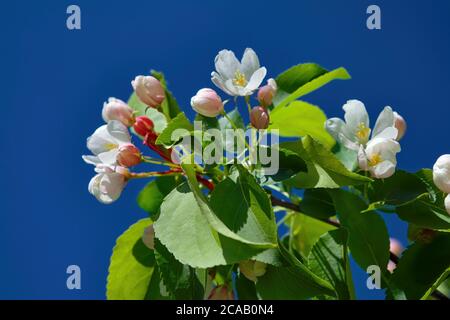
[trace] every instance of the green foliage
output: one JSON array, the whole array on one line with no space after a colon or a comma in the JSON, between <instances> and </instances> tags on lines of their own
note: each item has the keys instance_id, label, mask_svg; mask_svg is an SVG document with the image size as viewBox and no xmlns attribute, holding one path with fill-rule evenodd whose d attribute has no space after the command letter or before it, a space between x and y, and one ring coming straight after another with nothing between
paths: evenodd
<instances>
[{"instance_id":1,"label":"green foliage","mask_svg":"<svg viewBox=\"0 0 450 320\"><path fill-rule=\"evenodd\" d=\"M309 136L306 137L296 142L290 142L282 143L281 147L295 152L306 162L308 170L306 173L300 172L295 177L285 182L297 188L338 188L342 186L356 185L371 181L372 180L368 178L350 171L337 159L333 153Z\"/></svg>"},{"instance_id":2,"label":"green foliage","mask_svg":"<svg viewBox=\"0 0 450 320\"><path fill-rule=\"evenodd\" d=\"M143 245L141 238L144 232L144 229L152 224L151 219L142 219L133 225L118 238L112 254L108 273L106 295L108 300L128 300L145 299L150 280L153 272L154 256L152 251Z\"/></svg>"},{"instance_id":3,"label":"green foliage","mask_svg":"<svg viewBox=\"0 0 450 320\"><path fill-rule=\"evenodd\" d=\"M306 189L304 192L302 201L299 204L299 208L301 212L307 215L320 219L326 219L331 217L335 215L335 208L331 197L326 189L317 188L319 189Z\"/></svg>"},{"instance_id":4,"label":"green foliage","mask_svg":"<svg viewBox=\"0 0 450 320\"><path fill-rule=\"evenodd\" d=\"M135 112L135 116L147 116L153 121L154 127L155 132L159 134L166 128L167 124L167 120L164 114L153 108L150 108L140 101L136 94L133 92L130 97L127 103ZM134 134L138 135L136 134L133 129Z\"/></svg>"},{"instance_id":5,"label":"green foliage","mask_svg":"<svg viewBox=\"0 0 450 320\"><path fill-rule=\"evenodd\" d=\"M171 146L177 142L183 137L190 134L194 130L193 126L183 112L181 112L174 118L170 121L165 129L161 133L158 137L156 141L157 144L162 144L166 146Z\"/></svg>"},{"instance_id":6,"label":"green foliage","mask_svg":"<svg viewBox=\"0 0 450 320\"><path fill-rule=\"evenodd\" d=\"M296 137L309 135L312 136L328 148L330 148L334 145L335 141L325 129L326 116L320 108L302 101L295 101L284 107L279 107L273 110L270 115L271 123L268 130L279 129L279 135L287 137Z\"/></svg>"},{"instance_id":7,"label":"green foliage","mask_svg":"<svg viewBox=\"0 0 450 320\"><path fill-rule=\"evenodd\" d=\"M140 207L145 211L151 214L157 213L159 209L161 204L168 193L174 189L176 185L176 181L175 177L170 176L162 177L158 177L154 180L148 183L140 192L137 198L137 202Z\"/></svg>"}]
</instances>

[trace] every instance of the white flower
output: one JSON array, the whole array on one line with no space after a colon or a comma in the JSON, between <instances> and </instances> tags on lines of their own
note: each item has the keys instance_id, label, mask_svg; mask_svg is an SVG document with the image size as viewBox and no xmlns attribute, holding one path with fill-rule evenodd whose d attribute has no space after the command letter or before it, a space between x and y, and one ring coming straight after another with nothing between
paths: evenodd
<instances>
[{"instance_id":1,"label":"white flower","mask_svg":"<svg viewBox=\"0 0 450 320\"><path fill-rule=\"evenodd\" d=\"M120 197L121 193L125 186L127 181L128 169L118 166L115 167L102 164L98 164L94 170L98 173L90 180L88 187L89 192L96 197L97 200L104 204L109 204L115 201Z\"/></svg>"},{"instance_id":2,"label":"white flower","mask_svg":"<svg viewBox=\"0 0 450 320\"><path fill-rule=\"evenodd\" d=\"M85 162L96 165L101 163L109 165L113 165L116 164L119 147L123 145L131 143L131 136L126 126L119 121L113 120L100 127L87 139L87 147L95 156L82 156Z\"/></svg>"},{"instance_id":3,"label":"white flower","mask_svg":"<svg viewBox=\"0 0 450 320\"><path fill-rule=\"evenodd\" d=\"M445 207L448 214L450 215L450 194L448 195L447 195L444 201Z\"/></svg>"},{"instance_id":4,"label":"white flower","mask_svg":"<svg viewBox=\"0 0 450 320\"><path fill-rule=\"evenodd\" d=\"M372 130L372 140L373 138L397 139L398 131L395 127L395 117L391 107L385 107L378 117L373 130L370 129L369 116L363 103L358 100L349 100L343 107L345 114L345 122L339 118L331 118L326 123L326 129L339 143L352 150L358 151L361 145L366 145L369 139Z\"/></svg>"},{"instance_id":5,"label":"white flower","mask_svg":"<svg viewBox=\"0 0 450 320\"><path fill-rule=\"evenodd\" d=\"M450 154L446 154L439 157L433 167L433 180L435 184L442 192L446 193L450 193Z\"/></svg>"},{"instance_id":6,"label":"white flower","mask_svg":"<svg viewBox=\"0 0 450 320\"><path fill-rule=\"evenodd\" d=\"M241 62L238 61L234 53L229 50L223 50L219 52L215 59L215 64L216 72L212 72L211 79L214 84L228 94L232 96L247 96L252 94L261 84L267 72L265 67L260 67L259 59L256 54L251 48L247 48L244 53Z\"/></svg>"},{"instance_id":7,"label":"white flower","mask_svg":"<svg viewBox=\"0 0 450 320\"><path fill-rule=\"evenodd\" d=\"M369 171L374 178L388 178L394 174L397 162L396 158L396 154L401 151L400 145L396 140L380 137L376 137L368 142L365 148L361 144L358 154L358 162L361 169L365 171Z\"/></svg>"}]
</instances>

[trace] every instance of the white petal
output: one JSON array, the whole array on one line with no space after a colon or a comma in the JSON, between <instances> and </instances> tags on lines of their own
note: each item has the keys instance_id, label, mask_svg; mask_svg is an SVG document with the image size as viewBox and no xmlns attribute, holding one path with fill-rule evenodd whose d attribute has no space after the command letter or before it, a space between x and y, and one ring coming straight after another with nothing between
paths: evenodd
<instances>
[{"instance_id":1,"label":"white petal","mask_svg":"<svg viewBox=\"0 0 450 320\"><path fill-rule=\"evenodd\" d=\"M394 115L391 107L387 106L383 110L379 115L375 124L372 135L374 137L381 133L384 130L389 127L394 127ZM394 139L396 138L395 136Z\"/></svg>"},{"instance_id":2,"label":"white petal","mask_svg":"<svg viewBox=\"0 0 450 320\"><path fill-rule=\"evenodd\" d=\"M100 163L101 163L101 161L97 156L87 155L83 155L82 158L85 162L89 164L96 165Z\"/></svg>"},{"instance_id":3,"label":"white petal","mask_svg":"<svg viewBox=\"0 0 450 320\"><path fill-rule=\"evenodd\" d=\"M395 172L395 164L394 164L389 161L384 161L371 168L371 172L374 177L379 179L383 179L388 178L394 174Z\"/></svg>"},{"instance_id":4,"label":"white petal","mask_svg":"<svg viewBox=\"0 0 450 320\"><path fill-rule=\"evenodd\" d=\"M224 83L225 87L229 93L229 94L233 96L237 96L241 95L241 93L240 89L242 89L242 87L236 86L233 84L233 80L231 79L229 79Z\"/></svg>"},{"instance_id":5,"label":"white petal","mask_svg":"<svg viewBox=\"0 0 450 320\"><path fill-rule=\"evenodd\" d=\"M245 75L247 79L251 78L254 72L260 68L260 65L259 60L255 52L250 48L246 48L243 55L241 62L241 72Z\"/></svg>"},{"instance_id":6,"label":"white petal","mask_svg":"<svg viewBox=\"0 0 450 320\"><path fill-rule=\"evenodd\" d=\"M99 154L98 157L102 163L108 165L112 165L116 164L118 152L118 148L116 148L109 151L105 152Z\"/></svg>"},{"instance_id":7,"label":"white petal","mask_svg":"<svg viewBox=\"0 0 450 320\"><path fill-rule=\"evenodd\" d=\"M111 143L115 143L114 139L109 133L107 127L107 125L103 125L97 129L96 130L87 140L87 147L94 155L98 155L98 154L109 150L109 146Z\"/></svg>"},{"instance_id":8,"label":"white petal","mask_svg":"<svg viewBox=\"0 0 450 320\"><path fill-rule=\"evenodd\" d=\"M328 132L332 135L335 140L347 148L358 152L360 144L353 141L349 138L350 134L348 133L347 126L342 119L336 118L332 118L327 121L325 125ZM354 135L351 137L356 140Z\"/></svg>"},{"instance_id":9,"label":"white petal","mask_svg":"<svg viewBox=\"0 0 450 320\"><path fill-rule=\"evenodd\" d=\"M219 88L229 95L233 95L233 94L230 90L229 91L225 85L225 81L223 79L218 73L214 72L212 72L211 77L212 82Z\"/></svg>"},{"instance_id":10,"label":"white petal","mask_svg":"<svg viewBox=\"0 0 450 320\"><path fill-rule=\"evenodd\" d=\"M357 100L350 100L342 107L345 112L345 120L350 130L354 133L358 130L358 126L362 123L369 129L369 119L368 114L364 105L361 101Z\"/></svg>"},{"instance_id":11,"label":"white petal","mask_svg":"<svg viewBox=\"0 0 450 320\"><path fill-rule=\"evenodd\" d=\"M375 135L373 135L373 138L377 138L392 139L396 139L398 135L398 130L394 127L387 127L381 132Z\"/></svg>"},{"instance_id":12,"label":"white petal","mask_svg":"<svg viewBox=\"0 0 450 320\"><path fill-rule=\"evenodd\" d=\"M246 86L246 90L253 92L255 90L260 86L266 75L267 71L265 67L262 67L260 68L254 72Z\"/></svg>"},{"instance_id":13,"label":"white petal","mask_svg":"<svg viewBox=\"0 0 450 320\"><path fill-rule=\"evenodd\" d=\"M99 185L100 194L98 200L106 204L113 202L119 198L122 191L125 185L124 177L120 174L116 173L112 173L108 174L103 175Z\"/></svg>"},{"instance_id":14,"label":"white petal","mask_svg":"<svg viewBox=\"0 0 450 320\"><path fill-rule=\"evenodd\" d=\"M228 79L234 78L236 71L240 69L240 64L233 51L224 49L226 50L221 50L218 54L215 59L215 66L216 70L225 80Z\"/></svg>"},{"instance_id":15,"label":"white petal","mask_svg":"<svg viewBox=\"0 0 450 320\"><path fill-rule=\"evenodd\" d=\"M98 196L99 192L99 186L102 175L103 174L96 174L90 181L88 187L88 191L93 195L96 197Z\"/></svg>"},{"instance_id":16,"label":"white petal","mask_svg":"<svg viewBox=\"0 0 450 320\"><path fill-rule=\"evenodd\" d=\"M363 146L361 145L360 144L360 148L358 151L358 157L357 155L358 160L358 164L361 170L367 171L368 169L368 162L366 154Z\"/></svg>"},{"instance_id":17,"label":"white petal","mask_svg":"<svg viewBox=\"0 0 450 320\"><path fill-rule=\"evenodd\" d=\"M121 122L116 120L113 120L108 122L107 127L109 134L115 139L116 139L119 144L127 143L131 142L131 136L129 132L127 127L122 123Z\"/></svg>"}]
</instances>

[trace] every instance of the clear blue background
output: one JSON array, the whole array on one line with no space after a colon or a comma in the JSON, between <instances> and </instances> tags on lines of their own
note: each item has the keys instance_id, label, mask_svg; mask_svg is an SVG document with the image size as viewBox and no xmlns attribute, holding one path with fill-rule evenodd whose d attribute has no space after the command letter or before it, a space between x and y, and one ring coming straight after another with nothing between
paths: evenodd
<instances>
[{"instance_id":1,"label":"clear blue background","mask_svg":"<svg viewBox=\"0 0 450 320\"><path fill-rule=\"evenodd\" d=\"M446 1L375 1L382 9L382 30L372 32L366 28L366 8L373 1L301 1L130 1L74 1L82 10L82 31L69 31L66 27L66 8L72 1L35 1L2 3L0 24L1 44L1 112L0 139L1 144L0 227L0 298L103 299L110 254L116 238L131 224L145 215L137 206L134 199L145 181L131 183L119 201L109 206L100 204L86 191L93 169L81 161L81 154L86 153L85 140L102 122L100 113L103 102L110 96L126 99L131 91L130 82L134 76L155 69L164 71L179 102L192 119L188 100L201 87L212 86L209 77L216 53L223 48L233 49L239 57L247 46L254 48L271 77L299 62L316 62L328 68L346 66L353 80L334 82L305 99L322 107L329 116L342 116L341 106L347 99L356 98L364 100L373 120L384 105L390 105L407 119L409 127L399 158L400 167L410 170L431 166L439 155L450 152L449 138L450 50L450 3ZM358 297L370 299L383 297L383 292L365 290L365 273L353 264ZM78 264L82 271L82 291L66 289L66 266ZM386 216L390 233L406 244L406 224Z\"/></svg>"}]
</instances>

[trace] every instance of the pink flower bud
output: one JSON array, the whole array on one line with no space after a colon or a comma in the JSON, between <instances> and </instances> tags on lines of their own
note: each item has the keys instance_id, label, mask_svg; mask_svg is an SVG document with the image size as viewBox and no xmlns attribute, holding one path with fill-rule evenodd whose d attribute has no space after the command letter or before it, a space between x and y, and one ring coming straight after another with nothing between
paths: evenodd
<instances>
[{"instance_id":1,"label":"pink flower bud","mask_svg":"<svg viewBox=\"0 0 450 320\"><path fill-rule=\"evenodd\" d=\"M402 245L398 240L394 238L390 238L390 251L396 255L398 256L402 253L404 249Z\"/></svg>"},{"instance_id":2,"label":"pink flower bud","mask_svg":"<svg viewBox=\"0 0 450 320\"><path fill-rule=\"evenodd\" d=\"M149 249L153 250L154 248L154 243L155 233L153 225L151 225L144 229L144 233L142 237L142 239L144 243Z\"/></svg>"},{"instance_id":3,"label":"pink flower bud","mask_svg":"<svg viewBox=\"0 0 450 320\"><path fill-rule=\"evenodd\" d=\"M135 119L133 109L124 102L122 100L111 97L104 104L102 112L102 116L105 122L108 122L114 120L120 121L123 124L128 127L131 127L134 123Z\"/></svg>"},{"instance_id":4,"label":"pink flower bud","mask_svg":"<svg viewBox=\"0 0 450 320\"><path fill-rule=\"evenodd\" d=\"M272 79L267 80L268 84L260 88L257 95L258 100L261 104L262 106L267 107L271 105L272 103L273 98L276 94L277 90L277 85L274 79L270 78Z\"/></svg>"},{"instance_id":5,"label":"pink flower bud","mask_svg":"<svg viewBox=\"0 0 450 320\"><path fill-rule=\"evenodd\" d=\"M232 291L225 285L220 285L222 286L218 286L212 289L208 297L208 300L234 300L234 295Z\"/></svg>"},{"instance_id":6,"label":"pink flower bud","mask_svg":"<svg viewBox=\"0 0 450 320\"><path fill-rule=\"evenodd\" d=\"M223 103L220 97L214 90L207 88L203 88L198 91L196 95L191 98L191 105L194 110L198 113L204 116L209 117L215 117L223 112Z\"/></svg>"},{"instance_id":7,"label":"pink flower bud","mask_svg":"<svg viewBox=\"0 0 450 320\"><path fill-rule=\"evenodd\" d=\"M450 195L447 195L444 202L447 213L450 215Z\"/></svg>"},{"instance_id":8,"label":"pink flower bud","mask_svg":"<svg viewBox=\"0 0 450 320\"><path fill-rule=\"evenodd\" d=\"M135 132L144 137L149 133L153 132L154 126L153 121L149 118L146 116L138 116L135 121L133 127L135 131Z\"/></svg>"},{"instance_id":9,"label":"pink flower bud","mask_svg":"<svg viewBox=\"0 0 450 320\"><path fill-rule=\"evenodd\" d=\"M141 154L138 148L132 144L131 143L127 143L120 146L118 150L117 161L119 165L126 167L131 167L136 165L140 163L141 161Z\"/></svg>"},{"instance_id":10,"label":"pink flower bud","mask_svg":"<svg viewBox=\"0 0 450 320\"><path fill-rule=\"evenodd\" d=\"M140 100L148 106L153 107L157 107L163 102L165 98L165 94L164 89L161 84L159 80L152 76L137 76L131 83L136 93Z\"/></svg>"},{"instance_id":11,"label":"pink flower bud","mask_svg":"<svg viewBox=\"0 0 450 320\"><path fill-rule=\"evenodd\" d=\"M394 125L398 132L396 140L398 141L403 137L406 132L407 126L406 122L403 117L396 112L393 112L394 116Z\"/></svg>"},{"instance_id":12,"label":"pink flower bud","mask_svg":"<svg viewBox=\"0 0 450 320\"><path fill-rule=\"evenodd\" d=\"M435 185L443 192L449 194L450 192L450 154L446 154L439 157L435 163L433 167L433 180Z\"/></svg>"},{"instance_id":13,"label":"pink flower bud","mask_svg":"<svg viewBox=\"0 0 450 320\"><path fill-rule=\"evenodd\" d=\"M396 264L394 262L390 261L389 260L387 267L388 271L391 273L393 273L396 267Z\"/></svg>"},{"instance_id":14,"label":"pink flower bud","mask_svg":"<svg viewBox=\"0 0 450 320\"><path fill-rule=\"evenodd\" d=\"M250 117L251 124L252 124L254 128L259 129L265 129L268 127L269 123L269 116L268 111L264 108L260 106L256 106L251 110Z\"/></svg>"}]
</instances>

